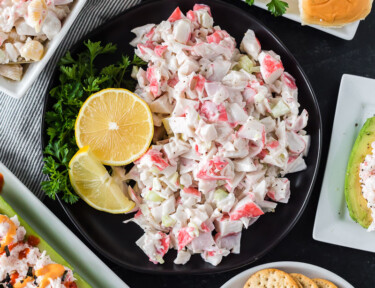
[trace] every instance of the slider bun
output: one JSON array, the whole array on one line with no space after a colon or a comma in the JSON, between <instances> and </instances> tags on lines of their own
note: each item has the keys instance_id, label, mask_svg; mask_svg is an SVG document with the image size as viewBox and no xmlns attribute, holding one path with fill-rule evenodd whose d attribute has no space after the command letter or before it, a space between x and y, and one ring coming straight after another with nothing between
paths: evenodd
<instances>
[{"instance_id":1,"label":"slider bun","mask_svg":"<svg viewBox=\"0 0 375 288\"><path fill-rule=\"evenodd\" d=\"M339 27L365 18L371 11L373 0L299 0L299 5L302 23L302 24L317 25L331 27Z\"/></svg>"}]
</instances>

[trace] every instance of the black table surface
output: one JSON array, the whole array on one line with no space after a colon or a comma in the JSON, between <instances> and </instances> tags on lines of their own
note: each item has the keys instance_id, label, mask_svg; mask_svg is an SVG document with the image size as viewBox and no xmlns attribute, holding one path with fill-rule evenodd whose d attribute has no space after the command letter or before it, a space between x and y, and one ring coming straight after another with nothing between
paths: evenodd
<instances>
[{"instance_id":1,"label":"black table surface","mask_svg":"<svg viewBox=\"0 0 375 288\"><path fill-rule=\"evenodd\" d=\"M344 278L357 288L375 288L375 254L315 241L312 237L312 232L330 141L335 110L340 82L343 74L352 74L366 77L375 78L375 10L371 13L365 21L361 23L355 37L352 41L347 41L309 27L303 27L298 23L281 17L275 18L266 11L255 7L250 7L239 0L226 0L245 10L257 18L274 32L284 43L295 56L303 68L310 80L318 99L323 121L323 152L319 175L312 196L304 213L292 231L274 248L263 258L243 268L224 273L198 276L166 276L142 274L124 269L98 255L111 269L131 287L219 287L231 278L241 272L256 265L278 261L296 261L309 263L328 269ZM58 203L46 198L44 203L89 247L93 250L71 223ZM97 288L113 288L111 287L93 287Z\"/></svg>"}]
</instances>

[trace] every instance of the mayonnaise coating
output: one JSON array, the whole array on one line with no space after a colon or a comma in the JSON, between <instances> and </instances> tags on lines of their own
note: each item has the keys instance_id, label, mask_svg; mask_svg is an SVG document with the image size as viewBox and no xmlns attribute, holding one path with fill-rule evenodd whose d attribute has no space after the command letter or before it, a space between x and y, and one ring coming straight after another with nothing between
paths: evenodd
<instances>
[{"instance_id":1,"label":"mayonnaise coating","mask_svg":"<svg viewBox=\"0 0 375 288\"><path fill-rule=\"evenodd\" d=\"M214 24L209 6L197 4L184 15L178 7L168 19L157 25L149 24L133 29L136 37L131 43L135 48L135 53L148 63L147 69L139 69L136 75L138 83L135 93L148 103L153 114L156 139L146 154L135 162L130 172L125 175L124 180L135 180L137 184L131 191L131 198L136 201L138 211L132 220L146 232L137 243L153 263L164 263L163 257L169 249L179 250L175 264L186 264L192 254L199 253L205 261L217 266L229 253L240 253L240 242L242 229L247 228L266 212L274 211L278 202L287 203L290 197L290 183L285 174L303 171L306 167L304 158L307 154L310 138L304 129L309 121L306 109L299 113L298 90L294 77L286 72L281 59L275 52L262 50L261 45L252 29L246 32L238 50L236 40L227 32Z\"/></svg>"}]
</instances>

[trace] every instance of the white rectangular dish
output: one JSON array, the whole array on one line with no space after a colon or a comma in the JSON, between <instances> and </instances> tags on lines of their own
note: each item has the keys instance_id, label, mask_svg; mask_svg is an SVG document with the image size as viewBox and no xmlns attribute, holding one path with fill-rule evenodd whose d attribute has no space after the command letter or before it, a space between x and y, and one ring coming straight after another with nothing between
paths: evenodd
<instances>
[{"instance_id":1,"label":"white rectangular dish","mask_svg":"<svg viewBox=\"0 0 375 288\"><path fill-rule=\"evenodd\" d=\"M112 271L82 242L39 200L0 162L0 173L3 174L5 183L2 195L7 203L53 248L73 267L75 271L93 287L106 287L129 288L126 284Z\"/></svg>"},{"instance_id":2,"label":"white rectangular dish","mask_svg":"<svg viewBox=\"0 0 375 288\"><path fill-rule=\"evenodd\" d=\"M75 20L82 9L87 0L74 0L71 11L67 17L64 21L61 31L50 41L46 45L46 52L42 59L36 63L28 64L24 68L24 73L20 81L14 81L10 80L0 77L0 90L11 96L15 98L21 98L27 91L41 72L46 65L65 36Z\"/></svg>"},{"instance_id":3,"label":"white rectangular dish","mask_svg":"<svg viewBox=\"0 0 375 288\"><path fill-rule=\"evenodd\" d=\"M327 28L315 25L307 25L314 28L335 36L347 40L352 40L354 37L358 28L360 20L355 22L347 25L341 28ZM282 16L284 17L300 23L301 23L300 13L298 6L298 0L282 0L289 3L289 7L286 13ZM266 5L270 0L255 0L254 5L263 9L268 10Z\"/></svg>"},{"instance_id":4,"label":"white rectangular dish","mask_svg":"<svg viewBox=\"0 0 375 288\"><path fill-rule=\"evenodd\" d=\"M374 116L375 112L375 79L371 79L352 75L343 75L340 87L329 152L323 183L316 215L313 233L313 238L320 241L347 247L373 252L375 252L375 233L370 233L352 220L347 209L344 192L347 163L354 143L361 128L367 118Z\"/></svg>"}]
</instances>

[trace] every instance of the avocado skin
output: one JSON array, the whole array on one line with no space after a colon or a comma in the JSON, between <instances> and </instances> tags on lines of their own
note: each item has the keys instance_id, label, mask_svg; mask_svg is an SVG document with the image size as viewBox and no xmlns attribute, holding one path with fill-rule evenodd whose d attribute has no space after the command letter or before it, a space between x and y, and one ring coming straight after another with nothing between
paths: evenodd
<instances>
[{"instance_id":1,"label":"avocado skin","mask_svg":"<svg viewBox=\"0 0 375 288\"><path fill-rule=\"evenodd\" d=\"M38 247L40 251L46 251L47 253L54 262L58 263L67 267L74 271L74 269L44 240L19 216L7 202L0 195L0 213L9 217L14 217L12 216L17 215L20 225L24 227L26 231L26 236L32 235L38 237L40 240ZM91 286L81 277L76 273L73 274L76 279L76 283L79 288L91 288Z\"/></svg>"},{"instance_id":2,"label":"avocado skin","mask_svg":"<svg viewBox=\"0 0 375 288\"><path fill-rule=\"evenodd\" d=\"M359 173L360 165L368 154L372 154L372 149L371 145L375 140L375 117L367 119L367 120L361 129L356 140L351 152L347 168L345 180L345 198L351 218L365 228L369 227L373 220L371 214L371 210L367 206L367 201L362 194L362 188L360 182Z\"/></svg>"}]
</instances>

